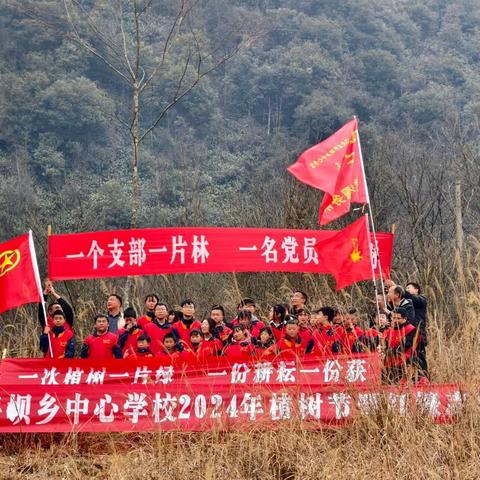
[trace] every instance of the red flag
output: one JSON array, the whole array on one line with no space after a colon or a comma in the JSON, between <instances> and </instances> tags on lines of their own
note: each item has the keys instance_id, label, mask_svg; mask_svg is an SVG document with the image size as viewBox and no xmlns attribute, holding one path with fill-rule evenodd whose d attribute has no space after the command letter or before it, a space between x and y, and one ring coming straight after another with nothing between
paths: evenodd
<instances>
[{"instance_id":1,"label":"red flag","mask_svg":"<svg viewBox=\"0 0 480 480\"><path fill-rule=\"evenodd\" d=\"M40 281L31 232L30 232L0 245L0 313L24 304L43 301Z\"/></svg>"},{"instance_id":2,"label":"red flag","mask_svg":"<svg viewBox=\"0 0 480 480\"><path fill-rule=\"evenodd\" d=\"M319 264L325 266L324 270L328 270L335 278L337 291L355 282L372 278L371 247L367 216L365 215L358 220L339 232L334 236L330 238L316 243L315 247L318 254Z\"/></svg>"},{"instance_id":3,"label":"red flag","mask_svg":"<svg viewBox=\"0 0 480 480\"><path fill-rule=\"evenodd\" d=\"M368 197L364 175L359 143L357 118L349 122L327 139L302 153L295 164L288 168L289 172L302 182L326 192L320 208L319 217L319 224L324 225L348 212L352 203L368 203Z\"/></svg>"}]
</instances>

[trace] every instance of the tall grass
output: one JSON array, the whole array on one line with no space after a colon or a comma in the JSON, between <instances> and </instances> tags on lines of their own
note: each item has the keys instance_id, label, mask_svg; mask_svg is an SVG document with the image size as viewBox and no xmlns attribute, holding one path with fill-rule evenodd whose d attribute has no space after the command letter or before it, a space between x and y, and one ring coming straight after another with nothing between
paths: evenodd
<instances>
[{"instance_id":1,"label":"tall grass","mask_svg":"<svg viewBox=\"0 0 480 480\"><path fill-rule=\"evenodd\" d=\"M392 413L373 417L358 417L350 426L337 430L309 431L294 422L274 431L189 433L0 435L0 479L81 478L147 479L152 478L191 479L276 479L417 479L480 479L480 409L475 394L468 403L458 423L451 425L436 425L419 416L401 417ZM429 301L429 341L428 354L432 380L436 382L462 382L474 388L479 383L480 307L480 244L472 240L462 258L455 252L444 252L425 264L422 272L407 272L424 285ZM185 296L200 299L198 309L201 316L213 302L223 301L232 314L239 299L248 294L265 300L259 306L264 313L269 302L286 299L294 288L309 291L312 304L359 305L366 320L371 304L371 286L355 286L340 295L334 294L326 278L309 275L278 275L258 274L160 277L143 278L134 282L132 298L139 298L135 304L140 310L142 294L155 290L172 304ZM2 319L1 349L6 348L9 356L37 355L38 329L35 310L26 307ZM78 320L77 332L80 339L91 329L91 318L111 290L121 291L122 283L78 282L69 285L69 298L74 303Z\"/></svg>"}]
</instances>

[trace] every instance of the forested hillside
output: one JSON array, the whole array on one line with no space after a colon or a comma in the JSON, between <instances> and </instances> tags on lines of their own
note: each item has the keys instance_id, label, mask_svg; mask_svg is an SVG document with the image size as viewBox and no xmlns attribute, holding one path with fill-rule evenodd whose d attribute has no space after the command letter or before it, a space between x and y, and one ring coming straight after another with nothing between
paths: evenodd
<instances>
[{"instance_id":1,"label":"forested hillside","mask_svg":"<svg viewBox=\"0 0 480 480\"><path fill-rule=\"evenodd\" d=\"M178 18L180 1L147 1L140 22L142 60L150 66L161 58L166 37L175 21L176 41L166 55L160 72L145 89L141 98L140 126L144 131L168 103L183 70L192 38L200 42L205 64L218 65L160 119L157 126L142 140L138 165L141 197L137 226L211 225L315 227L320 194L300 185L285 172L299 152L328 135L354 115L359 117L368 178L379 230L398 224L397 263L411 265L407 253L422 264L428 249L445 249L454 236L454 183L461 181L464 233L478 233L479 195L477 187L480 170L478 151L480 100L480 51L480 5L475 0L346 1L320 0L217 0L199 2ZM0 216L2 241L31 228L44 246L47 223L58 233L129 227L131 223L132 185L132 150L129 129L132 116L132 95L127 83L101 60L72 39L72 28L62 0L10 1L0 7L1 36L0 47ZM128 1L123 11L112 7L113 1L68 1L70 18L83 39L101 50L101 38L118 40L122 24L129 39L134 27ZM192 60L185 73L188 80L197 65ZM231 57L220 63L218 53Z\"/></svg>"}]
</instances>

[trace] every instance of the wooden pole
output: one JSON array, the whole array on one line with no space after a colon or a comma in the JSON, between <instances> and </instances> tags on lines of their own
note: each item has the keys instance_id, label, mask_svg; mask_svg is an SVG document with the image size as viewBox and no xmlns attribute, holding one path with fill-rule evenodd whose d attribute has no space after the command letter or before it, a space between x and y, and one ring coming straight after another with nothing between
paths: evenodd
<instances>
[{"instance_id":1,"label":"wooden pole","mask_svg":"<svg viewBox=\"0 0 480 480\"><path fill-rule=\"evenodd\" d=\"M457 179L455 185L455 215L456 237L456 244L458 251L460 255L463 253L464 245L463 222L462 209L461 189L461 185L460 180Z\"/></svg>"}]
</instances>

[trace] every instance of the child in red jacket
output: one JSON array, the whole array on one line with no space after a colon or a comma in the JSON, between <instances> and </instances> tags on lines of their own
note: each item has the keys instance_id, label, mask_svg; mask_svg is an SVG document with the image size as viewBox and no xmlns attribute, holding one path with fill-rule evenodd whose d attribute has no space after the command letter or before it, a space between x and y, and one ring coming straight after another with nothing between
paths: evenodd
<instances>
[{"instance_id":1,"label":"child in red jacket","mask_svg":"<svg viewBox=\"0 0 480 480\"><path fill-rule=\"evenodd\" d=\"M127 350L124 354L124 358L151 358L155 356L153 352L152 352L150 348L151 343L151 339L147 334L142 334L137 337L137 344L136 348L132 353Z\"/></svg>"},{"instance_id":2,"label":"child in red jacket","mask_svg":"<svg viewBox=\"0 0 480 480\"><path fill-rule=\"evenodd\" d=\"M119 329L118 333L119 339L119 345L122 350L122 353L125 359L125 353L128 352L127 356L135 351L137 347L137 341L139 337L144 333L142 329L138 326L136 318L136 311L131 307L125 308L124 314L125 326Z\"/></svg>"},{"instance_id":3,"label":"child in red jacket","mask_svg":"<svg viewBox=\"0 0 480 480\"><path fill-rule=\"evenodd\" d=\"M397 307L392 313L391 318L391 327L387 329L383 332L383 339L385 343L384 373L383 380L388 383L395 383L404 382L412 377L415 381L419 381L421 375L417 357L417 348L421 340L419 333L416 327L409 322L407 310L401 307Z\"/></svg>"},{"instance_id":4,"label":"child in red jacket","mask_svg":"<svg viewBox=\"0 0 480 480\"><path fill-rule=\"evenodd\" d=\"M276 358L278 352L278 348L272 330L268 327L263 327L260 331L260 333L255 346L254 354L257 359L265 361L270 361Z\"/></svg>"},{"instance_id":5,"label":"child in red jacket","mask_svg":"<svg viewBox=\"0 0 480 480\"><path fill-rule=\"evenodd\" d=\"M48 359L54 359L73 358L75 351L75 338L71 328L66 329L66 320L64 312L60 310L55 310L52 315L53 327L45 326L43 333L40 337L40 349Z\"/></svg>"},{"instance_id":6,"label":"child in red jacket","mask_svg":"<svg viewBox=\"0 0 480 480\"><path fill-rule=\"evenodd\" d=\"M286 323L284 336L280 340L278 343L278 348L282 356L289 355L298 357L302 357L313 350L314 343L312 337L306 342L299 333L300 328L296 319L289 317Z\"/></svg>"},{"instance_id":7,"label":"child in red jacket","mask_svg":"<svg viewBox=\"0 0 480 480\"><path fill-rule=\"evenodd\" d=\"M235 325L229 342L223 351L224 355L228 357L235 358L246 358L251 356L254 350L254 348L250 338L250 335L247 329L244 325Z\"/></svg>"},{"instance_id":8,"label":"child in red jacket","mask_svg":"<svg viewBox=\"0 0 480 480\"><path fill-rule=\"evenodd\" d=\"M185 352L181 344L177 343L175 335L172 333L167 333L163 339L162 349L159 353L158 356L162 357L167 356L171 358L172 362L181 362L185 360L188 356Z\"/></svg>"},{"instance_id":9,"label":"child in red jacket","mask_svg":"<svg viewBox=\"0 0 480 480\"><path fill-rule=\"evenodd\" d=\"M311 321L314 328L313 336L315 345L313 354L321 356L330 356L338 354L342 351L341 330L334 327L333 320L335 313L331 307L323 307L313 312L311 317Z\"/></svg>"}]
</instances>

